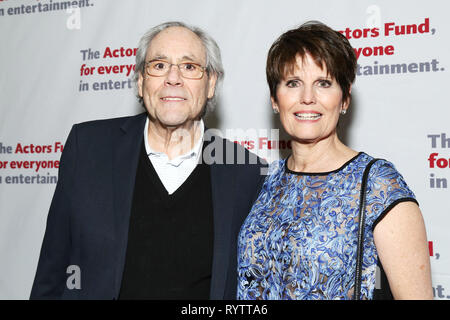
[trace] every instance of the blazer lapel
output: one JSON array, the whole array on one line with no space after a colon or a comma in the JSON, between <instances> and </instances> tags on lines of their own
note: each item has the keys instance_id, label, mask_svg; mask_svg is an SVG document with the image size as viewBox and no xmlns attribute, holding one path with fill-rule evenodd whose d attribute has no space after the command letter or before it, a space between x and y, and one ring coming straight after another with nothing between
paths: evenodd
<instances>
[{"instance_id":1,"label":"blazer lapel","mask_svg":"<svg viewBox=\"0 0 450 320\"><path fill-rule=\"evenodd\" d=\"M214 246L212 272L210 299L217 300L223 299L224 295L228 271L230 255L230 247L231 241L230 237L233 218L234 198L235 183L236 179L231 169L231 165L214 163L210 165L211 173L211 179L214 223ZM220 139L225 144L225 140L217 136L216 139ZM223 160L226 160L224 155Z\"/></svg>"},{"instance_id":2,"label":"blazer lapel","mask_svg":"<svg viewBox=\"0 0 450 320\"><path fill-rule=\"evenodd\" d=\"M117 298L120 290L122 278L126 255L129 224L136 173L141 144L143 140L143 135L146 116L146 112L133 117L128 118L116 132L115 141L113 144L113 193L113 199L116 237L117 241L115 283L114 282L115 292L115 298Z\"/></svg>"}]
</instances>

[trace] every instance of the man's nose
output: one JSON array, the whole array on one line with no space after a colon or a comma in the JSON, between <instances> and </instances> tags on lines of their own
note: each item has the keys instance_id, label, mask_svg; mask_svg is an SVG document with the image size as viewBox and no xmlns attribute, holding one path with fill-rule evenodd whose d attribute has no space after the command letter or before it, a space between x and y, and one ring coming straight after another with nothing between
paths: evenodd
<instances>
[{"instance_id":1,"label":"man's nose","mask_svg":"<svg viewBox=\"0 0 450 320\"><path fill-rule=\"evenodd\" d=\"M165 82L167 85L178 86L182 85L183 83L180 70L178 66L176 65L171 65L169 70L166 76Z\"/></svg>"}]
</instances>

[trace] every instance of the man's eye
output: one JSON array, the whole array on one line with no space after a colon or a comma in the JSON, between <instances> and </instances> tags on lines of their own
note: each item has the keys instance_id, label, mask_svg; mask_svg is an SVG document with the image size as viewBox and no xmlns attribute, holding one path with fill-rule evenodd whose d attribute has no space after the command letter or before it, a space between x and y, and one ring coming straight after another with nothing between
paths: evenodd
<instances>
[{"instance_id":1,"label":"man's eye","mask_svg":"<svg viewBox=\"0 0 450 320\"><path fill-rule=\"evenodd\" d=\"M195 64L188 63L186 63L182 65L183 69L187 71L194 71L198 68L197 67Z\"/></svg>"},{"instance_id":2,"label":"man's eye","mask_svg":"<svg viewBox=\"0 0 450 320\"><path fill-rule=\"evenodd\" d=\"M156 69L161 70L165 69L165 64L161 62L157 63L154 65L155 70Z\"/></svg>"}]
</instances>

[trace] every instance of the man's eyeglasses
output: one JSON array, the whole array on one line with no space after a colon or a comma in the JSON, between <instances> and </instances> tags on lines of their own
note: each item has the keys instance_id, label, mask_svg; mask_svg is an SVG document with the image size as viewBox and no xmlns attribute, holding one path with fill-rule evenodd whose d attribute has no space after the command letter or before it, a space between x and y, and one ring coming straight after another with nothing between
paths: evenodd
<instances>
[{"instance_id":1,"label":"man's eyeglasses","mask_svg":"<svg viewBox=\"0 0 450 320\"><path fill-rule=\"evenodd\" d=\"M173 64L163 60L153 60L146 63L145 68L145 72L150 76L154 76L159 77L167 75L173 66L177 66L179 70L182 77L189 79L202 79L203 75L206 68L198 64L191 62L182 63L178 64Z\"/></svg>"}]
</instances>

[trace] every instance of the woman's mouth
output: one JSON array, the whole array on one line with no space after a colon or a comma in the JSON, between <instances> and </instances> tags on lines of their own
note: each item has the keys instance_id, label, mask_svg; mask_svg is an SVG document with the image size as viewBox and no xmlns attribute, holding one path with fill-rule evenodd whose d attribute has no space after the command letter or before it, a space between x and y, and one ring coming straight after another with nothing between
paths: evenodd
<instances>
[{"instance_id":1,"label":"woman's mouth","mask_svg":"<svg viewBox=\"0 0 450 320\"><path fill-rule=\"evenodd\" d=\"M294 113L295 117L300 120L317 120L321 118L322 116L322 114L318 113L298 112L300 113Z\"/></svg>"}]
</instances>

